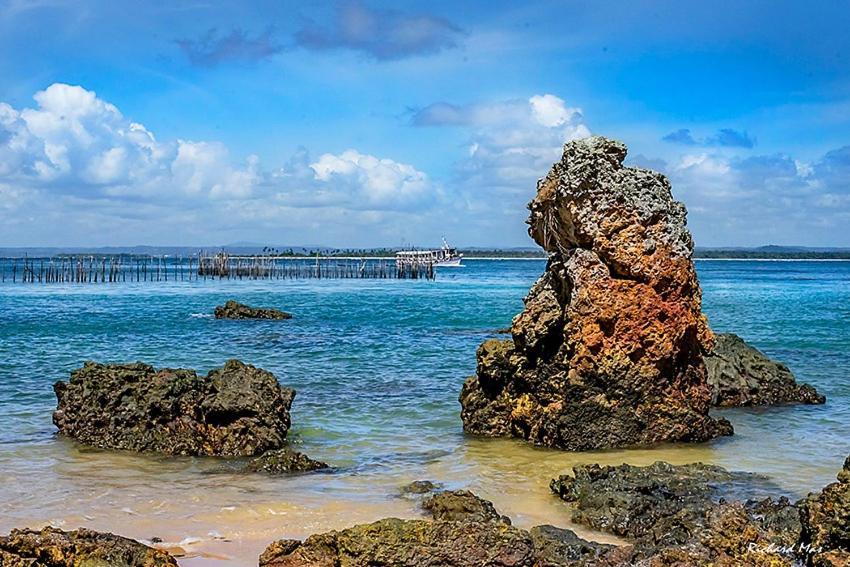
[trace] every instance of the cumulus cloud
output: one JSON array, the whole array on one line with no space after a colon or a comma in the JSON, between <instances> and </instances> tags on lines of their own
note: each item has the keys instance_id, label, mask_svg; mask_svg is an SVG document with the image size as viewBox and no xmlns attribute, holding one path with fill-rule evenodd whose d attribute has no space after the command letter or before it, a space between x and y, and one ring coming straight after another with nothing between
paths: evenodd
<instances>
[{"instance_id":1,"label":"cumulus cloud","mask_svg":"<svg viewBox=\"0 0 850 567\"><path fill-rule=\"evenodd\" d=\"M758 244L770 243L795 244L810 242L835 242L835 236L850 220L850 145L829 152L808 164L784 154L759 155L742 158L706 153L685 155L667 168L677 196L685 202L691 212L690 219L696 234L705 238L704 243L713 245Z\"/></svg>"},{"instance_id":2,"label":"cumulus cloud","mask_svg":"<svg viewBox=\"0 0 850 567\"><path fill-rule=\"evenodd\" d=\"M351 150L336 154L326 153L313 160L307 151L301 151L280 168L266 170L255 155L238 163L221 142L184 140L160 141L143 125L127 118L113 105L99 98L95 93L78 86L54 84L34 96L36 106L19 110L0 102L0 199L6 212L25 206L84 223L118 227L117 219L147 219L157 224L163 215L174 217L174 209L185 211L180 223L228 225L252 211L262 217L273 213L289 220L306 217L292 211L321 208L357 212L357 218L364 218L369 211L404 212L435 203L441 194L440 188L412 165Z\"/></svg>"},{"instance_id":3,"label":"cumulus cloud","mask_svg":"<svg viewBox=\"0 0 850 567\"><path fill-rule=\"evenodd\" d=\"M394 60L413 56L426 55L457 47L463 35L462 30L444 18L426 14L415 14L392 10L373 9L359 2L351 1L338 4L332 21L326 24L310 22L295 34L295 41L299 46L313 50L348 49L364 53L378 60Z\"/></svg>"},{"instance_id":4,"label":"cumulus cloud","mask_svg":"<svg viewBox=\"0 0 850 567\"><path fill-rule=\"evenodd\" d=\"M214 27L197 39L182 39L175 41L191 63L198 66L210 67L229 62L254 62L267 59L282 51L283 47L275 39L271 28L252 38L247 32L240 29L233 29L228 35L221 35Z\"/></svg>"},{"instance_id":5,"label":"cumulus cloud","mask_svg":"<svg viewBox=\"0 0 850 567\"><path fill-rule=\"evenodd\" d=\"M570 106L562 99L552 94L543 94L524 99L464 105L454 105L444 102L433 104L414 112L410 124L421 127L460 126L468 128L470 134L467 146L467 156L457 164L458 180L468 187L501 188L508 191L527 195L529 189L560 155L565 142L590 135L580 108Z\"/></svg>"},{"instance_id":6,"label":"cumulus cloud","mask_svg":"<svg viewBox=\"0 0 850 567\"><path fill-rule=\"evenodd\" d=\"M695 146L710 146L740 148L753 148L757 141L746 132L727 128L717 130L714 134L701 138L695 138L689 129L680 129L669 133L662 137L663 141L677 144Z\"/></svg>"}]
</instances>

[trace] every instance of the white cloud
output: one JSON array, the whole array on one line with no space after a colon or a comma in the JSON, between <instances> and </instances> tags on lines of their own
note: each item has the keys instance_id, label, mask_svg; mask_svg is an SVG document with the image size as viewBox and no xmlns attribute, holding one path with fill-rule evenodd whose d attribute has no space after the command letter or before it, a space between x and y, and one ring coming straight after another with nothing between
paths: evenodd
<instances>
[{"instance_id":1,"label":"white cloud","mask_svg":"<svg viewBox=\"0 0 850 567\"><path fill-rule=\"evenodd\" d=\"M306 151L295 155L285 166L272 171L263 168L257 155L236 163L226 145L219 142L183 140L161 141L141 123L129 120L114 106L82 87L56 83L34 95L36 106L19 110L0 102L0 196L4 215L27 202L28 211L64 217L74 223L100 229L143 218L155 222L180 210L180 222L209 226L226 226L250 213L262 218L276 217L277 222L307 222L317 216L315 208L334 210L339 217L358 210L356 218L363 220L367 212L401 212L434 203L441 195L439 187L412 165L351 150L338 154L324 154L312 161ZM313 209L309 215L293 214L294 209Z\"/></svg>"}]
</instances>

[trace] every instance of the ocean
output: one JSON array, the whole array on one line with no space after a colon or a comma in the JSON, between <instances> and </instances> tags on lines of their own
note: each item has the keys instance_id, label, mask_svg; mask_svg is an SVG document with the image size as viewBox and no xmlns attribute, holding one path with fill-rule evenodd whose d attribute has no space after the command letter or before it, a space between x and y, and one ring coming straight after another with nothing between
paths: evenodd
<instances>
[{"instance_id":1,"label":"ocean","mask_svg":"<svg viewBox=\"0 0 850 567\"><path fill-rule=\"evenodd\" d=\"M449 488L469 488L492 501L520 527L546 523L571 527L566 506L548 492L548 480L582 462L647 464L659 459L677 463L700 461L769 475L780 491L796 499L833 481L850 447L850 262L698 260L705 312L714 331L734 331L772 357L787 363L801 381L810 382L828 397L826 405L716 411L733 422L737 434L711 443L589 453L570 453L534 447L517 440L468 438L462 431L457 398L464 378L474 372L476 347L520 311L525 293L544 268L542 260L465 260L465 267L439 269L436 280L250 280L101 284L0 284L0 534L14 527L52 524L68 529L84 526L146 540L157 537L185 552L180 565L251 565L267 543L391 516L418 517L416 502L398 496L399 486L417 479L437 480ZM87 360L116 362L140 360L158 366L184 366L206 371L233 357L274 372L282 384L297 389L289 438L294 447L334 466L333 472L283 477L237 474L215 459L147 456L90 449L56 436L50 415L56 404L51 385ZM211 316L214 306L229 299L291 311L295 318L284 322L218 321Z\"/></svg>"}]
</instances>

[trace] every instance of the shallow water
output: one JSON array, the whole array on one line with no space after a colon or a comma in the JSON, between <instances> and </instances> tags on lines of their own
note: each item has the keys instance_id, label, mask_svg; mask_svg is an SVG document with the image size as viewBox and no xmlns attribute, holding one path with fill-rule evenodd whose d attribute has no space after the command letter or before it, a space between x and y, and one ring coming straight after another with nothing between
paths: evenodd
<instances>
[{"instance_id":1,"label":"shallow water","mask_svg":"<svg viewBox=\"0 0 850 567\"><path fill-rule=\"evenodd\" d=\"M549 523L568 526L568 509L548 492L548 480L581 462L646 464L661 459L677 463L700 461L767 474L783 492L796 497L832 481L850 446L850 262L699 261L698 268L704 292L704 308L715 331L736 331L827 394L827 405L721 412L735 424L736 436L707 444L576 454L536 448L517 441L470 438L462 434L457 398L463 378L474 371L474 349L521 309L523 295L543 269L543 261L467 261L467 268L440 270L437 281L343 280L180 282L81 286L0 284L0 531L49 523L69 529L82 525L142 539L158 537L185 550L181 565L252 565L266 544L280 537L296 537L389 516L418 517L415 501L397 497L399 485L425 478L443 482L449 488L469 487L489 499L522 526ZM50 385L87 359L106 361L144 360L159 366L187 366L206 371L233 356L275 372L281 382L296 389L291 440L301 450L336 467L334 472L279 478L228 473L216 459L165 458L92 450L55 436L50 414L56 403ZM209 316L214 306L229 298L286 309L296 316L285 322L223 322Z\"/></svg>"}]
</instances>

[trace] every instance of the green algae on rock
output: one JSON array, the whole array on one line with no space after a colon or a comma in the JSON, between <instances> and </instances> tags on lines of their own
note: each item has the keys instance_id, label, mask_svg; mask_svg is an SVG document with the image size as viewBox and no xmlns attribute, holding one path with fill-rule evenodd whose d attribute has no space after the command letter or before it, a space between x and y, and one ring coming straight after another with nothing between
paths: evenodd
<instances>
[{"instance_id":1,"label":"green algae on rock","mask_svg":"<svg viewBox=\"0 0 850 567\"><path fill-rule=\"evenodd\" d=\"M284 446L290 423L290 408L296 391L280 385L272 373L236 360L232 360L202 376L189 369L156 369L146 364L102 364L87 361L83 367L72 372L70 382L58 382L53 386L59 403L52 419L61 433L82 443L100 448L199 456L255 456Z\"/></svg>"},{"instance_id":2,"label":"green algae on rock","mask_svg":"<svg viewBox=\"0 0 850 567\"><path fill-rule=\"evenodd\" d=\"M769 406L798 403L807 404L823 404L826 398L809 385L797 383L793 374L786 365L772 360L738 336L730 333L717 333L712 351L705 358L707 370L708 382L712 392L712 405L723 407L750 406Z\"/></svg>"},{"instance_id":3,"label":"green algae on rock","mask_svg":"<svg viewBox=\"0 0 850 567\"><path fill-rule=\"evenodd\" d=\"M291 319L292 315L286 312L271 308L252 307L238 302L234 300L228 300L224 305L215 307L214 314L216 319L227 319L240 320L247 319L270 320L284 320Z\"/></svg>"},{"instance_id":4,"label":"green algae on rock","mask_svg":"<svg viewBox=\"0 0 850 567\"><path fill-rule=\"evenodd\" d=\"M178 562L165 551L152 548L131 539L108 533L103 533L83 528L72 531L64 531L50 526L39 531L26 529L15 529L7 536L0 536L0 567L176 567Z\"/></svg>"},{"instance_id":5,"label":"green algae on rock","mask_svg":"<svg viewBox=\"0 0 850 567\"><path fill-rule=\"evenodd\" d=\"M543 525L528 531L513 527L493 507L491 503L465 491L435 494L426 508L435 518L431 520L406 520L390 518L341 530L311 536L304 541L282 540L272 543L260 557L260 567L331 567L337 565L352 567L371 567L377 565L391 565L395 567L480 567L485 565L511 567L563 567L580 565L577 560L595 558L612 547L583 540L570 531Z\"/></svg>"},{"instance_id":6,"label":"green algae on rock","mask_svg":"<svg viewBox=\"0 0 850 567\"><path fill-rule=\"evenodd\" d=\"M733 432L728 421L709 416L710 398L703 356L711 347L712 336L701 310L701 292L692 257L693 245L683 204L673 199L668 179L656 172L623 166L627 148L621 143L598 136L566 143L562 158L538 184L536 197L530 202L529 235L550 254L545 272L528 292L523 311L513 319L511 341L487 340L478 350L477 373L465 381L460 397L464 430L476 434L517 437L539 444L570 450L589 450L680 441L704 441Z\"/></svg>"},{"instance_id":7,"label":"green algae on rock","mask_svg":"<svg viewBox=\"0 0 850 567\"><path fill-rule=\"evenodd\" d=\"M287 447L269 451L251 460L246 467L246 472L260 472L272 475L277 475L301 472L308 472L317 470L328 469L329 465L323 462L312 459L306 455Z\"/></svg>"}]
</instances>

